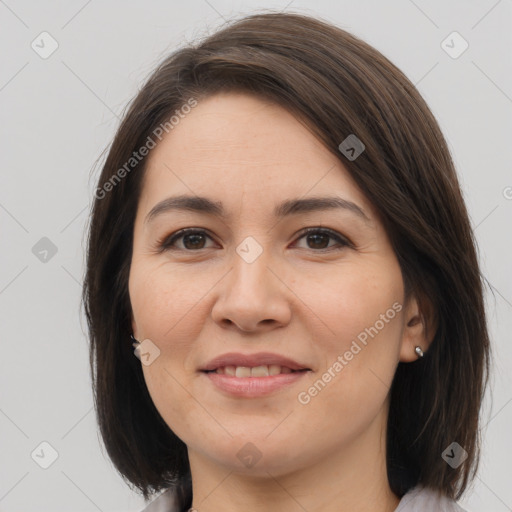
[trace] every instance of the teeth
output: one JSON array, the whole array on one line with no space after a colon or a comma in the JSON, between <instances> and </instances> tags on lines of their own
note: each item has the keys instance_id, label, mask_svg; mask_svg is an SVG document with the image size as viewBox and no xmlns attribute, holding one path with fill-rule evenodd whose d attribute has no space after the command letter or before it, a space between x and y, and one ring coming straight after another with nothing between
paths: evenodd
<instances>
[{"instance_id":1,"label":"teeth","mask_svg":"<svg viewBox=\"0 0 512 512\"><path fill-rule=\"evenodd\" d=\"M264 377L269 375L269 370L268 366L259 366L257 367L253 367L251 370L251 376L254 377Z\"/></svg>"},{"instance_id":2,"label":"teeth","mask_svg":"<svg viewBox=\"0 0 512 512\"><path fill-rule=\"evenodd\" d=\"M273 376L281 373L281 367L278 365L270 365L269 368L269 375Z\"/></svg>"},{"instance_id":3,"label":"teeth","mask_svg":"<svg viewBox=\"0 0 512 512\"><path fill-rule=\"evenodd\" d=\"M224 372L226 375L235 376L236 374L236 367L234 366L228 366L224 367Z\"/></svg>"},{"instance_id":4,"label":"teeth","mask_svg":"<svg viewBox=\"0 0 512 512\"><path fill-rule=\"evenodd\" d=\"M236 371L235 373L236 377L250 377L251 375L251 368L247 367L236 367Z\"/></svg>"},{"instance_id":5,"label":"teeth","mask_svg":"<svg viewBox=\"0 0 512 512\"><path fill-rule=\"evenodd\" d=\"M220 367L215 370L216 373L240 378L257 377L263 377L272 376L280 374L287 374L293 371L287 367L282 367L279 365L272 364L270 365L261 365L256 367L230 366Z\"/></svg>"}]
</instances>

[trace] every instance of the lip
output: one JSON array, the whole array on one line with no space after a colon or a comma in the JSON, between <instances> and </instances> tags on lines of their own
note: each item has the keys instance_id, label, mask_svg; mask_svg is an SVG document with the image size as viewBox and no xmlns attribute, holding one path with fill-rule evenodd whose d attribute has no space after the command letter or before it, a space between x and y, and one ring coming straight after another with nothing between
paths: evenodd
<instances>
[{"instance_id":1,"label":"lip","mask_svg":"<svg viewBox=\"0 0 512 512\"><path fill-rule=\"evenodd\" d=\"M213 372L209 373L203 372L204 377L210 380L217 388L231 396L247 398L264 396L283 389L292 385L304 377L309 371L298 371L294 373L280 374L274 376L262 377L246 377L241 378L219 374Z\"/></svg>"},{"instance_id":2,"label":"lip","mask_svg":"<svg viewBox=\"0 0 512 512\"><path fill-rule=\"evenodd\" d=\"M218 356L206 363L200 370L204 372L209 371L213 371L220 367L231 366L237 366L254 367L264 365L277 365L287 367L293 370L310 370L307 366L299 363L285 356L268 352L261 352L253 354L229 353ZM259 377L251 377L251 379L259 379ZM269 379L274 377L263 377Z\"/></svg>"},{"instance_id":3,"label":"lip","mask_svg":"<svg viewBox=\"0 0 512 512\"><path fill-rule=\"evenodd\" d=\"M304 377L311 369L304 365L285 356L268 352L263 352L254 354L227 353L214 358L200 369L202 374L221 391L231 396L247 398L264 396L283 389L292 385ZM276 365L289 368L294 372L262 377L237 377L224 374L219 374L214 371L218 368L228 366L236 366L255 367L263 365Z\"/></svg>"}]
</instances>

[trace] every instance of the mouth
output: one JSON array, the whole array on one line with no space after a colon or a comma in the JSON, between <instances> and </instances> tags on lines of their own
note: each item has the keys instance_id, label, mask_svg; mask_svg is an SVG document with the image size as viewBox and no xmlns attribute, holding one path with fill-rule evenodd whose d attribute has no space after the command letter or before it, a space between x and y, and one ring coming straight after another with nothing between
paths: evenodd
<instances>
[{"instance_id":1,"label":"mouth","mask_svg":"<svg viewBox=\"0 0 512 512\"><path fill-rule=\"evenodd\" d=\"M251 366L237 366L231 365L223 366L210 370L202 370L206 373L213 373L227 376L237 378L273 377L274 376L283 374L300 373L311 371L307 368L299 369L293 369L289 367L275 364L271 364L269 365L262 365L250 367Z\"/></svg>"},{"instance_id":2,"label":"mouth","mask_svg":"<svg viewBox=\"0 0 512 512\"><path fill-rule=\"evenodd\" d=\"M306 374L312 372L312 369L285 356L271 353L264 353L250 354L230 353L216 357L199 370L213 387L226 396L241 398L252 398L268 396L281 391L295 384L304 378Z\"/></svg>"},{"instance_id":3,"label":"mouth","mask_svg":"<svg viewBox=\"0 0 512 512\"><path fill-rule=\"evenodd\" d=\"M225 375L242 378L252 377L263 377L291 373L297 371L311 370L307 366L283 355L267 352L262 352L253 354L233 353L228 353L220 355L211 360L198 370L209 373L214 372Z\"/></svg>"}]
</instances>

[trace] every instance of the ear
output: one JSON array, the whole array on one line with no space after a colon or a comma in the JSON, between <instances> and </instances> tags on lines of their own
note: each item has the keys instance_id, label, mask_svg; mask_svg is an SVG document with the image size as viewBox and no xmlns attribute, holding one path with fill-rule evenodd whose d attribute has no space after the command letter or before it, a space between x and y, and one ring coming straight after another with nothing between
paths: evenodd
<instances>
[{"instance_id":1,"label":"ear","mask_svg":"<svg viewBox=\"0 0 512 512\"><path fill-rule=\"evenodd\" d=\"M416 347L420 347L424 354L427 352L431 344L437 330L437 319L434 308L431 301L427 297L423 296L421 302L414 294L407 303L404 309L404 323L399 360L402 362L412 362L418 360L420 356L415 352Z\"/></svg>"}]
</instances>

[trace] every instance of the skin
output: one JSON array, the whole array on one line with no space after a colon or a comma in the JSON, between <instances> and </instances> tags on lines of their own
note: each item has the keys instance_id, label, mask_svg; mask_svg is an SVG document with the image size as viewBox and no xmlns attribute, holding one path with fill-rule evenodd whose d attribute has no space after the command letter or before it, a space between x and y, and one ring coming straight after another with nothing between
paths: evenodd
<instances>
[{"instance_id":1,"label":"skin","mask_svg":"<svg viewBox=\"0 0 512 512\"><path fill-rule=\"evenodd\" d=\"M280 107L242 93L221 93L201 101L151 152L136 217L129 286L134 336L139 340L149 339L161 352L151 364L142 366L149 393L164 421L187 444L193 480L193 506L201 512L273 510L291 512L394 511L400 499L389 488L386 472L385 439L389 389L399 361L416 361L415 346L428 347L423 320L414 296L405 304L401 270L377 212L349 175L341 160L334 157L295 116ZM260 351L280 353L307 365L311 369L300 381L262 398L236 398L219 391L198 368L214 357L227 352L255 353ZM298 394L311 387L363 331L371 326L397 302L403 308L365 345L308 404L299 403ZM273 218L273 207L284 199L335 195L355 203L368 215L368 223L348 210L326 210L293 215L282 219ZM146 216L159 201L178 194L205 196L222 203L229 217L186 211L167 211L146 223ZM159 251L159 242L182 228L205 229L204 238L182 237L170 249ZM263 253L249 265L235 250L249 235L259 243ZM345 247L329 236L311 239L300 232L305 228L329 227L354 245ZM262 455L255 465L247 468L236 455L248 442Z\"/></svg>"}]
</instances>

